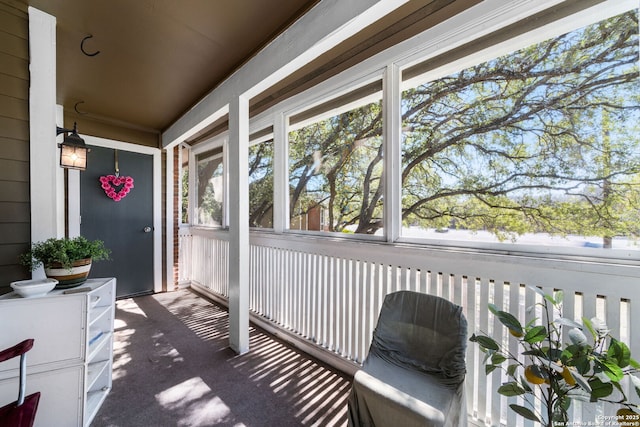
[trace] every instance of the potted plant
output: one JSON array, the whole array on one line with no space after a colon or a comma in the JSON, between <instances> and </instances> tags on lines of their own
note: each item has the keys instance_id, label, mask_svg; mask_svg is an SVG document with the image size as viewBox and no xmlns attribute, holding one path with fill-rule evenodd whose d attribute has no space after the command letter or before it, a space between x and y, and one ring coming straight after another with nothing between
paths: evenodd
<instances>
[{"instance_id":1,"label":"potted plant","mask_svg":"<svg viewBox=\"0 0 640 427\"><path fill-rule=\"evenodd\" d=\"M109 259L110 252L101 240L89 240L82 236L72 238L51 238L44 241L33 243L30 250L21 256L21 262L32 271L43 265L46 276L58 280L58 288L70 287L78 285L86 281L93 261L105 260Z\"/></svg>"},{"instance_id":2,"label":"potted plant","mask_svg":"<svg viewBox=\"0 0 640 427\"><path fill-rule=\"evenodd\" d=\"M529 288L542 296L542 303L543 319L534 319L523 326L516 317L490 304L489 309L510 332L510 338L518 341L519 354L512 353L505 345L486 335L473 335L469 340L479 345L485 355L485 371L487 375L497 369L503 369L509 379L497 389L500 394L508 397L519 396L524 398L525 406L510 403L510 408L524 418L538 422L547 427L570 425L568 413L572 400L577 399L588 402L602 401L620 405L615 422L627 422L640 423L637 406L629 401L621 384L623 378L628 377L636 393L640 396L640 380L635 374L640 366L631 356L628 346L611 335L605 323L597 318L582 319L583 325L562 316L562 291L556 292L552 297L534 286ZM536 410L535 400L540 401L541 411ZM568 342L563 343L563 328L569 328L564 332ZM586 331L592 338L587 338Z\"/></svg>"}]
</instances>

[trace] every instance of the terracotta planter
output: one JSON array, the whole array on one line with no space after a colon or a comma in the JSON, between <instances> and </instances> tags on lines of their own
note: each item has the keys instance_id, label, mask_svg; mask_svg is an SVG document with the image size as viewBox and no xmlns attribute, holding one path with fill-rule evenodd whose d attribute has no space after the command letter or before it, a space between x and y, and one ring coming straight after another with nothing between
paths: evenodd
<instances>
[{"instance_id":1,"label":"terracotta planter","mask_svg":"<svg viewBox=\"0 0 640 427\"><path fill-rule=\"evenodd\" d=\"M44 270L47 277L58 280L58 285L56 285L56 289L62 289L76 286L86 281L90 271L92 259L90 257L85 259L79 260L74 262L71 269L64 268L60 265L53 265L52 268L45 268Z\"/></svg>"}]
</instances>

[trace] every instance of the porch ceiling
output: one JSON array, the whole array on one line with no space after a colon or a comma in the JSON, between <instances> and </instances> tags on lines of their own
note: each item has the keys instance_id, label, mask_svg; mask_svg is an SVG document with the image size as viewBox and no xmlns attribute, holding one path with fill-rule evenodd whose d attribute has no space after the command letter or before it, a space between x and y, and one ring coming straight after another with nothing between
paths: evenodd
<instances>
[{"instance_id":1,"label":"porch ceiling","mask_svg":"<svg viewBox=\"0 0 640 427\"><path fill-rule=\"evenodd\" d=\"M176 1L168 0L25 0L30 5L57 18L57 102L69 111L78 111L113 124L160 132L253 55L262 47L315 4L319 0L278 0L276 8L270 1L242 0L227 1L187 0ZM85 56L80 49L81 41L88 35L94 36L83 44L88 53L101 52L95 56Z\"/></svg>"},{"instance_id":2,"label":"porch ceiling","mask_svg":"<svg viewBox=\"0 0 640 427\"><path fill-rule=\"evenodd\" d=\"M320 0L278 0L276 8L270 1L246 0L222 1L196 0L91 0L20 0L57 18L57 103L65 107L65 126L76 120L80 132L105 137L115 137L108 128L119 127L154 136L150 139L132 142L155 145L160 134L208 93ZM387 47L414 35L477 2L477 0L413 0L315 60L283 81L250 101L252 115L287 97L297 93ZM214 126L199 133L190 143L196 143L216 131ZM93 57L81 52L81 42L89 35L94 36L83 43L86 53L101 52Z\"/></svg>"}]
</instances>

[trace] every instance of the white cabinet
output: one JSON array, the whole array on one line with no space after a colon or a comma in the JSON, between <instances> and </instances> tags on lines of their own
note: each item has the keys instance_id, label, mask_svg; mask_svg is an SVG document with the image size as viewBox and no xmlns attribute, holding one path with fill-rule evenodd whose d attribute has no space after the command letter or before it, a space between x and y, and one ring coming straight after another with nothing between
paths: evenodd
<instances>
[{"instance_id":1,"label":"white cabinet","mask_svg":"<svg viewBox=\"0 0 640 427\"><path fill-rule=\"evenodd\" d=\"M0 335L0 350L9 347L29 338L35 338L34 347L27 354L27 393L41 391L41 397L34 426L88 426L111 389L112 379L113 335L115 308L115 278L90 279L76 288L65 290L55 290L42 297L34 298L22 298L13 293L0 296L0 324L2 328ZM18 391L18 357L0 364L0 406L16 400Z\"/></svg>"}]
</instances>

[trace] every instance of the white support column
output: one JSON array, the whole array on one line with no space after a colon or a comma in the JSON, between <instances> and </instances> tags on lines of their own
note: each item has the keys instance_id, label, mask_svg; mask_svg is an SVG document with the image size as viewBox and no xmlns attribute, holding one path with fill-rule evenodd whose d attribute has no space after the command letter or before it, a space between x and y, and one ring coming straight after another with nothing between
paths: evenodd
<instances>
[{"instance_id":1,"label":"white support column","mask_svg":"<svg viewBox=\"0 0 640 427\"><path fill-rule=\"evenodd\" d=\"M384 225L387 242L394 242L400 237L402 224L401 197L402 185L401 178L401 110L400 72L397 64L392 64L387 67L383 82L383 89L384 115L383 122L384 130L385 156L384 173L385 177L384 186L385 201L384 210Z\"/></svg>"},{"instance_id":2,"label":"white support column","mask_svg":"<svg viewBox=\"0 0 640 427\"><path fill-rule=\"evenodd\" d=\"M30 88L29 101L30 119L30 130L31 236L32 241L38 241L53 237L64 237L64 172L59 166L59 154L56 141L56 18L29 6ZM34 271L34 277L39 277L40 273Z\"/></svg>"},{"instance_id":3,"label":"white support column","mask_svg":"<svg viewBox=\"0 0 640 427\"><path fill-rule=\"evenodd\" d=\"M174 146L171 146L166 149L166 197L165 210L166 208L166 245L165 249L166 257L166 291L172 291L175 285L174 278L174 264L173 260L174 252L174 217L173 213L174 209ZM180 177L177 182L180 183ZM177 215L180 215L179 210Z\"/></svg>"},{"instance_id":4,"label":"white support column","mask_svg":"<svg viewBox=\"0 0 640 427\"><path fill-rule=\"evenodd\" d=\"M229 188L229 215L228 219L229 227L229 336L230 346L237 354L243 354L249 350L249 207L248 174L249 120L249 106L248 99L242 96L235 96L231 101L229 107L229 127L228 160L229 182L233 184L233 189Z\"/></svg>"},{"instance_id":5,"label":"white support column","mask_svg":"<svg viewBox=\"0 0 640 427\"><path fill-rule=\"evenodd\" d=\"M273 168L274 172L273 217L273 225L275 233L281 233L287 228L289 215L288 180L288 149L287 126L283 113L278 113L274 118L273 128L274 132L274 151Z\"/></svg>"}]
</instances>

